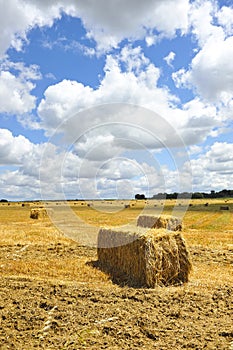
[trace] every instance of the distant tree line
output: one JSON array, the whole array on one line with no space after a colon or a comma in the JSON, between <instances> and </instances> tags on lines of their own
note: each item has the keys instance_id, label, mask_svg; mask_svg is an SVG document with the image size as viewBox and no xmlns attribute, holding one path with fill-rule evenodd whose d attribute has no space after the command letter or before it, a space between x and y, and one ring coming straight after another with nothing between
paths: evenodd
<instances>
[{"instance_id":1,"label":"distant tree line","mask_svg":"<svg viewBox=\"0 0 233 350\"><path fill-rule=\"evenodd\" d=\"M191 192L193 193L188 192L176 193L178 192L170 193L159 193L153 196L152 198L155 199L177 199L178 197L182 199L189 198L195 199L210 198L220 198L233 197L233 190L227 190L225 189L218 192L213 190L209 193L201 192Z\"/></svg>"}]
</instances>

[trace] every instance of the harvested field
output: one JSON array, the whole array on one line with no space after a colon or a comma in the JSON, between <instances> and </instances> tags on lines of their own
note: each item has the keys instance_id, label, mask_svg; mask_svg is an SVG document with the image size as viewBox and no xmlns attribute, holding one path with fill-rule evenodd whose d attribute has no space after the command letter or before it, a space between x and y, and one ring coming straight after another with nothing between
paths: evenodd
<instances>
[{"instance_id":1,"label":"harvested field","mask_svg":"<svg viewBox=\"0 0 233 350\"><path fill-rule=\"evenodd\" d=\"M229 211L220 211L221 201L209 201L209 206L205 207L202 201L193 201L184 218L184 229L182 233L190 251L193 267L189 283L179 286L148 288L135 288L112 281L109 275L96 268L97 253L95 248L84 247L64 236L51 222L48 217L41 220L30 220L30 208L20 204L0 205L0 323L0 348L20 350L45 349L73 350L86 349L111 349L115 350L130 349L209 349L231 350L233 343L233 327L232 323L233 303L233 277L232 273L233 255L233 202L228 201ZM110 223L130 221L141 213L137 206L121 212L120 216L95 212L91 209L76 202L73 209L89 222L106 225ZM165 202L164 214L171 214L171 201L167 206ZM62 205L57 206L62 214ZM155 210L154 201L150 207Z\"/></svg>"}]
</instances>

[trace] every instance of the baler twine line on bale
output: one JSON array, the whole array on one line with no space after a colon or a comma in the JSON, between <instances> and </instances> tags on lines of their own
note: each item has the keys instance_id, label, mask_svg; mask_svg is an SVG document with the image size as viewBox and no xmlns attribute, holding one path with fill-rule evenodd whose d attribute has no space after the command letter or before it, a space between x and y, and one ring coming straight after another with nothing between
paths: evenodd
<instances>
[{"instance_id":1,"label":"baler twine line on bale","mask_svg":"<svg viewBox=\"0 0 233 350\"><path fill-rule=\"evenodd\" d=\"M135 227L125 230L120 230L108 228L103 228L99 230L98 241L98 253L99 265L115 277L121 276L132 282L138 286L144 286L153 288L157 285L173 285L187 282L192 267L190 259L189 253L186 247L185 242L180 233L176 232L168 231L164 229L146 229Z\"/></svg>"}]
</instances>

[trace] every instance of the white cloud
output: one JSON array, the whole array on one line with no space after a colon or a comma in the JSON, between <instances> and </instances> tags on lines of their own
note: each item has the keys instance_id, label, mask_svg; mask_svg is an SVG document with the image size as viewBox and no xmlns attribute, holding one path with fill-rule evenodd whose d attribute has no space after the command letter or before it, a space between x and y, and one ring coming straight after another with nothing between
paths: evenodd
<instances>
[{"instance_id":1,"label":"white cloud","mask_svg":"<svg viewBox=\"0 0 233 350\"><path fill-rule=\"evenodd\" d=\"M0 14L0 29L1 33L0 48L0 57L4 54L9 47L12 46L17 50L21 50L24 42L27 41L26 36L28 31L36 25L41 26L47 25L51 26L53 22L54 18L58 18L60 15L60 7L58 3L54 2L40 2L36 7L33 1L10 0L6 1L0 0L0 6L2 10Z\"/></svg>"},{"instance_id":2,"label":"white cloud","mask_svg":"<svg viewBox=\"0 0 233 350\"><path fill-rule=\"evenodd\" d=\"M175 2L172 0L152 1L154 0L138 1L133 0L125 1L121 0L117 2L101 0L97 2L93 0L89 1L82 0L77 7L77 13L80 14L85 26L89 33L89 37L94 38L97 43L100 50L115 47L125 38L136 39L147 37L149 33L155 29L160 32L163 36L172 37L178 29L185 33L188 26L188 16L189 2L186 0L179 0Z\"/></svg>"},{"instance_id":3,"label":"white cloud","mask_svg":"<svg viewBox=\"0 0 233 350\"><path fill-rule=\"evenodd\" d=\"M74 40L70 40L63 36L55 40L50 41L47 39L42 41L42 46L47 49L52 50L57 47L67 52L72 50L72 53L77 52L81 52L84 56L88 56L91 57L96 55L96 50L93 48L80 43L79 41Z\"/></svg>"},{"instance_id":4,"label":"white cloud","mask_svg":"<svg viewBox=\"0 0 233 350\"><path fill-rule=\"evenodd\" d=\"M7 171L0 175L0 190L2 197L11 200L31 200L40 199L39 183L38 179L32 177L24 174L21 171L17 170L15 171Z\"/></svg>"},{"instance_id":5,"label":"white cloud","mask_svg":"<svg viewBox=\"0 0 233 350\"><path fill-rule=\"evenodd\" d=\"M129 46L125 46L118 55L108 55L104 70L105 74L98 88L93 89L75 81L64 80L58 84L50 86L45 92L45 96L38 108L38 112L41 122L41 126L51 135L60 123L73 118L76 113L76 127L74 118L72 122L68 122L63 126L63 130L70 139L74 139L75 133L79 135L86 133L89 128L97 127L96 131L92 133L91 140L98 139L96 133L100 132L99 126L110 122L129 123L151 131L165 143L175 146L178 139L175 137L171 138L169 133L176 130L188 145L203 141L211 132L213 128L221 126L221 119L215 106L203 101L199 98L195 98L181 108L177 107L179 100L164 87L158 87L158 81L160 77L160 70L146 58L139 47L133 49ZM98 106L113 103L130 104L145 107L152 111L153 117L142 115L150 112L138 112L133 116L128 114L125 110L120 113L120 105L114 109L110 107L109 112L98 110ZM122 127L121 134L115 130L122 137L132 139L132 129ZM153 148L158 147L158 142L151 141L149 137L144 135L146 147ZM116 145L113 141L108 151L115 150ZM153 112L162 117L163 122L156 120L156 116ZM93 109L88 111L92 107L97 107L96 116ZM80 141L80 147L89 143ZM160 123L167 123L166 127L162 128ZM106 130L101 129L102 134L106 136ZM113 134L108 130L115 140L117 134ZM109 152L102 152L102 157ZM140 134L136 131L138 139ZM82 122L78 121L82 118Z\"/></svg>"},{"instance_id":6,"label":"white cloud","mask_svg":"<svg viewBox=\"0 0 233 350\"><path fill-rule=\"evenodd\" d=\"M172 67L173 67L172 64L173 60L174 61L176 54L172 51L165 57L164 58L164 59L169 66Z\"/></svg>"},{"instance_id":7,"label":"white cloud","mask_svg":"<svg viewBox=\"0 0 233 350\"><path fill-rule=\"evenodd\" d=\"M44 94L45 98L41 100L38 108L38 112L40 116L42 121L42 125L45 129L56 128L64 119L71 116L75 113L85 108L87 108L93 104L93 98L92 93L93 89L89 87L75 81L65 80L57 84L49 86L46 90Z\"/></svg>"},{"instance_id":8,"label":"white cloud","mask_svg":"<svg viewBox=\"0 0 233 350\"><path fill-rule=\"evenodd\" d=\"M36 26L51 26L55 18L60 18L62 12L76 17L81 18L87 31L87 37L92 38L96 41L99 50L105 50L116 46L124 39L137 39L147 37L155 28L163 36L170 37L174 36L176 31L180 29L183 34L187 31L188 25L188 18L189 0L177 0L174 4L174 0L151 0L141 1L130 0L126 2L122 0L114 1L99 0L97 3L95 0L88 1L82 0L78 2L74 0L47 1L27 0L8 0L7 2L1 0L0 5L5 11L1 11L0 20L1 39L0 44L0 55L4 53L11 45L20 51L23 45L27 40L27 34L30 29Z\"/></svg>"},{"instance_id":9,"label":"white cloud","mask_svg":"<svg viewBox=\"0 0 233 350\"><path fill-rule=\"evenodd\" d=\"M36 97L31 94L31 92L34 88L35 84L31 81L40 79L41 77L38 67L36 65L26 66L21 62L11 62L7 60L3 60L0 65L1 70L0 73L0 113L15 114L23 114L31 111L35 107L36 101Z\"/></svg>"},{"instance_id":10,"label":"white cloud","mask_svg":"<svg viewBox=\"0 0 233 350\"><path fill-rule=\"evenodd\" d=\"M146 35L145 40L148 47L149 47L155 44L156 41L155 36L154 36L151 34L147 36Z\"/></svg>"},{"instance_id":11,"label":"white cloud","mask_svg":"<svg viewBox=\"0 0 233 350\"><path fill-rule=\"evenodd\" d=\"M9 130L5 129L0 129L0 191L2 196L11 199L31 199L40 198L40 185L39 178L40 160L45 145L36 145L30 142L28 139L21 135L17 136L13 136Z\"/></svg>"},{"instance_id":12,"label":"white cloud","mask_svg":"<svg viewBox=\"0 0 233 350\"><path fill-rule=\"evenodd\" d=\"M14 137L10 131L6 129L0 129L0 165L12 164L12 165L16 164L20 164L22 163L25 156L32 152L33 147L29 140L24 137L25 136L20 135L16 137Z\"/></svg>"},{"instance_id":13,"label":"white cloud","mask_svg":"<svg viewBox=\"0 0 233 350\"><path fill-rule=\"evenodd\" d=\"M193 59L192 66L192 81L203 96L213 101L219 100L231 99L233 91L233 64L231 58L233 55L233 37L226 38L228 39L218 41L215 39L211 40L204 46L202 51Z\"/></svg>"},{"instance_id":14,"label":"white cloud","mask_svg":"<svg viewBox=\"0 0 233 350\"><path fill-rule=\"evenodd\" d=\"M202 154L196 159L191 160L192 174L193 178L194 190L210 191L211 189L216 190L221 190L225 188L231 188L233 180L233 156L232 158L233 150L233 144L225 142L215 142L209 149L205 154Z\"/></svg>"},{"instance_id":15,"label":"white cloud","mask_svg":"<svg viewBox=\"0 0 233 350\"><path fill-rule=\"evenodd\" d=\"M17 136L13 136L9 130L0 128L0 193L8 198L30 199L41 198L41 185L44 184L48 192L48 197L51 195L56 196L59 192L62 180L63 180L62 168L65 157L65 154L60 152L57 147L48 143L42 144L34 144L22 135ZM73 158L72 159L72 165L74 165ZM68 176L66 182L69 178Z\"/></svg>"},{"instance_id":16,"label":"white cloud","mask_svg":"<svg viewBox=\"0 0 233 350\"><path fill-rule=\"evenodd\" d=\"M224 38L224 32L222 28L213 24L217 11L217 3L213 1L209 0L197 0L192 3L189 14L189 22L191 27L191 31L198 41L199 47L203 47L210 38Z\"/></svg>"},{"instance_id":17,"label":"white cloud","mask_svg":"<svg viewBox=\"0 0 233 350\"><path fill-rule=\"evenodd\" d=\"M175 99L166 89L157 87L157 82L160 75L160 70L152 64L143 54L140 48L136 48L131 51L128 47L125 47L118 56L110 55L107 56L104 70L105 74L98 88L95 90L78 82L65 80L55 85L50 86L45 92L45 97L38 106L38 113L41 119L41 124L47 131L56 129L59 123L79 112L88 108L104 104L115 103L130 103L151 108L162 114L167 109L168 103L172 104ZM83 121L83 125L90 126L92 125L91 121L92 115ZM106 119L103 115L102 122L112 121L109 115ZM125 67L124 72L121 68L122 63ZM124 118L118 121L124 120Z\"/></svg>"},{"instance_id":18,"label":"white cloud","mask_svg":"<svg viewBox=\"0 0 233 350\"><path fill-rule=\"evenodd\" d=\"M14 75L9 72L1 72L0 75L0 113L25 113L32 110L35 106L36 98L30 94L30 93L34 86L31 82L24 82L19 78L15 77Z\"/></svg>"},{"instance_id":19,"label":"white cloud","mask_svg":"<svg viewBox=\"0 0 233 350\"><path fill-rule=\"evenodd\" d=\"M220 24L223 28L224 26L224 30L227 35L232 35L233 33L233 8L229 7L223 6L220 10L217 15L219 25Z\"/></svg>"},{"instance_id":20,"label":"white cloud","mask_svg":"<svg viewBox=\"0 0 233 350\"><path fill-rule=\"evenodd\" d=\"M232 18L233 10L229 7L223 7L219 9L216 2L208 1L196 1L192 3L190 14L190 21L191 29L197 40L199 48L188 69L182 68L172 75L174 81L178 88L186 88L193 89L195 93L198 93L201 98L205 99L221 108L224 106L229 109L233 95L233 64L231 58L233 55L233 43L232 30ZM223 113L227 113L226 108Z\"/></svg>"},{"instance_id":21,"label":"white cloud","mask_svg":"<svg viewBox=\"0 0 233 350\"><path fill-rule=\"evenodd\" d=\"M46 199L51 198L55 198L60 199L68 197L84 198L123 197L127 197L131 198L138 192L144 192L152 194L159 189L163 191L178 182L174 180L174 172L170 173L167 169L157 168L144 161L140 162L132 158L114 156L106 160L98 159L93 160L86 158L81 158L70 150L56 146L50 143L35 145L23 136L13 136L9 130L0 129L0 165L4 166L0 173L0 191L2 196L11 199L29 199L42 198ZM15 170L11 170L13 165Z\"/></svg>"},{"instance_id":22,"label":"white cloud","mask_svg":"<svg viewBox=\"0 0 233 350\"><path fill-rule=\"evenodd\" d=\"M190 155L196 155L202 153L202 149L203 150L201 146L195 145L191 145L193 146L190 146L188 151Z\"/></svg>"},{"instance_id":23,"label":"white cloud","mask_svg":"<svg viewBox=\"0 0 233 350\"><path fill-rule=\"evenodd\" d=\"M178 88L179 87L194 87L200 95L212 102L221 102L225 104L229 103L231 101L233 92L233 63L231 57L233 57L233 37L229 37L224 40L217 40L212 38L204 45L202 49L194 58L191 65L191 69L187 71L183 69L173 74L173 78Z\"/></svg>"},{"instance_id":24,"label":"white cloud","mask_svg":"<svg viewBox=\"0 0 233 350\"><path fill-rule=\"evenodd\" d=\"M22 80L38 80L42 78L41 74L39 70L39 66L38 66L34 64L27 66L22 62L13 62L8 59L6 57L0 61L1 65L0 67L2 71L8 71L12 70L18 74Z\"/></svg>"},{"instance_id":25,"label":"white cloud","mask_svg":"<svg viewBox=\"0 0 233 350\"><path fill-rule=\"evenodd\" d=\"M135 160L128 159L125 157L115 157L103 163L97 174L97 177L106 177L109 179L121 180L126 179L131 180L136 177L140 177L144 174L145 170L142 163L141 167Z\"/></svg>"}]
</instances>

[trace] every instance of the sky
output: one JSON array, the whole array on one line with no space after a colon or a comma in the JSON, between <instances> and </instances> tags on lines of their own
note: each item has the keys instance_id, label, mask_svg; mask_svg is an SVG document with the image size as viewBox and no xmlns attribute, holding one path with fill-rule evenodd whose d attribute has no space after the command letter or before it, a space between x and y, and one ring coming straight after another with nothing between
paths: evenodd
<instances>
[{"instance_id":1,"label":"sky","mask_svg":"<svg viewBox=\"0 0 233 350\"><path fill-rule=\"evenodd\" d=\"M213 190L232 189L233 176L233 6L231 1L193 0L97 0L0 0L0 197L9 200L134 198L135 194L142 193L149 197L161 192L209 192Z\"/></svg>"}]
</instances>

